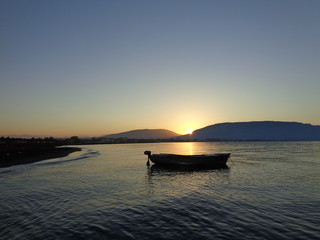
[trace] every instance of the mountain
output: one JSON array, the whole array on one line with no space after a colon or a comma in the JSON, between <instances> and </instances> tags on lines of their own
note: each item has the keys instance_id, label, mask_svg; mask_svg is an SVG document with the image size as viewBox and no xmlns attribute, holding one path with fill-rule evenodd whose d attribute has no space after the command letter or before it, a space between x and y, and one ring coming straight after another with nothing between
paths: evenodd
<instances>
[{"instance_id":1,"label":"mountain","mask_svg":"<svg viewBox=\"0 0 320 240\"><path fill-rule=\"evenodd\" d=\"M189 139L196 139L201 141L210 140L278 140L301 141L320 141L320 126L295 122L266 121L257 121L255 122L243 122L225 123L221 123L205 127L201 129L196 130L190 135L186 135L180 138Z\"/></svg>"},{"instance_id":2,"label":"mountain","mask_svg":"<svg viewBox=\"0 0 320 240\"><path fill-rule=\"evenodd\" d=\"M105 138L119 138L138 139L162 139L173 138L179 136L181 136L180 135L172 131L171 131L164 129L141 129L139 130L133 130L131 131L114 134L106 135L102 137Z\"/></svg>"}]
</instances>

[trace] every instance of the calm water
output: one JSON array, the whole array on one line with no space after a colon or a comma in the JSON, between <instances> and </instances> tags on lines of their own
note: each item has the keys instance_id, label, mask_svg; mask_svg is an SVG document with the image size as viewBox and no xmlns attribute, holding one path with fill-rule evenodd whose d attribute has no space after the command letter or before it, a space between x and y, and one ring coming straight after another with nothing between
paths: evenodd
<instances>
[{"instance_id":1,"label":"calm water","mask_svg":"<svg viewBox=\"0 0 320 240\"><path fill-rule=\"evenodd\" d=\"M7 239L229 239L320 239L320 142L229 142L225 143L168 143L146 144L102 145L83 146L83 151L72 154L68 157L44 161L32 164L0 169L0 239ZM221 152L232 152L232 157L228 162L229 169L219 170L211 170L183 171L148 168L146 164L147 157L142 154L146 149L156 153L165 152L170 153L193 154Z\"/></svg>"}]
</instances>

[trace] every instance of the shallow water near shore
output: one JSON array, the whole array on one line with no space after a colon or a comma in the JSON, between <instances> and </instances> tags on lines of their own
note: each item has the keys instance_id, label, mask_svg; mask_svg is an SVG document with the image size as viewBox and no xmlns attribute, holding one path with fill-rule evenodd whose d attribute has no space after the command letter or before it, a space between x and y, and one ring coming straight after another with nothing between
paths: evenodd
<instances>
[{"instance_id":1,"label":"shallow water near shore","mask_svg":"<svg viewBox=\"0 0 320 240\"><path fill-rule=\"evenodd\" d=\"M206 143L161 143L105 145L82 145L83 151L73 153L67 157L48 160L30 164L0 169L0 239L318 239L320 235L319 229L320 219L320 194L319 190L320 180L320 142L210 142ZM146 167L147 158L143 153L146 149L155 153L204 154L223 152L232 152L227 169L190 169L186 170Z\"/></svg>"}]
</instances>

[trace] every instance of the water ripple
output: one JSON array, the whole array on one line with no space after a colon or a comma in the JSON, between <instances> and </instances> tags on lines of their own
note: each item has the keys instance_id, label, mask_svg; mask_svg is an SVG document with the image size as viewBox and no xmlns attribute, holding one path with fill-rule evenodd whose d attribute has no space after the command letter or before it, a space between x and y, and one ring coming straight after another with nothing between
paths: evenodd
<instances>
[{"instance_id":1,"label":"water ripple","mask_svg":"<svg viewBox=\"0 0 320 240\"><path fill-rule=\"evenodd\" d=\"M319 162L317 148L311 145L316 157L311 154L307 144L299 144L308 155L307 164L301 164L303 149L299 149L298 158L286 153L291 149L288 145L268 143L221 143L217 145L213 143L196 143L198 147L228 151L233 148L238 151L234 156L232 166L227 169L192 169L187 170L146 168L141 149L149 149L153 146L163 146L163 152L180 144L145 145L87 146L83 152L64 158L41 162L22 167L13 167L0 172L0 185L2 193L0 197L0 239L184 239L318 239L320 215L317 210L320 205L319 184L319 165L310 162ZM272 148L274 156L263 156Z\"/></svg>"}]
</instances>

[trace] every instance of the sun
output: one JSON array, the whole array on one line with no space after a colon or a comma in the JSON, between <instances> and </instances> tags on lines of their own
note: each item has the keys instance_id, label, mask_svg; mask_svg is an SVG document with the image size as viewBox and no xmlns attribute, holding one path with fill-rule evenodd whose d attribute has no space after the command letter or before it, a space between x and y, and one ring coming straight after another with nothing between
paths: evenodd
<instances>
[{"instance_id":1,"label":"sun","mask_svg":"<svg viewBox=\"0 0 320 240\"><path fill-rule=\"evenodd\" d=\"M191 133L195 130L191 129L187 129L185 132L185 134L193 134Z\"/></svg>"}]
</instances>

